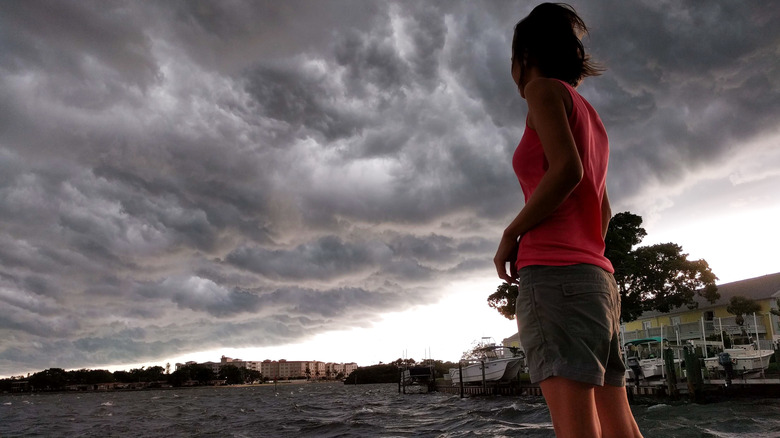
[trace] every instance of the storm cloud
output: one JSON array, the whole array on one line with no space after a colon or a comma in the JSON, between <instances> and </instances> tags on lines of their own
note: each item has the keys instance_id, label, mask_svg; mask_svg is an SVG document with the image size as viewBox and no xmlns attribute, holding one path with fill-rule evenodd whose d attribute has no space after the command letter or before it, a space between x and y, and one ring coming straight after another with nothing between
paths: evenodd
<instances>
[{"instance_id":1,"label":"storm cloud","mask_svg":"<svg viewBox=\"0 0 780 438\"><path fill-rule=\"evenodd\" d=\"M448 282L491 271L492 252L502 229L523 203L509 160L524 128L525 106L509 76L511 28L534 6L528 2L198 1L145 2L101 1L62 2L33 0L0 2L0 306L0 376L46 368L147 361L209 348L283 345L301 340L312 332L367 326L383 313L435 302L447 294ZM769 2L657 2L601 0L575 5L592 29L585 45L608 70L603 76L586 80L580 90L599 110L611 138L610 193L615 208L657 213L669 205L658 189L676 190L708 177L708 169L721 169L732 160L745 163L754 179L777 179L780 159L761 138L777 138L780 104L780 9Z\"/></svg>"}]
</instances>

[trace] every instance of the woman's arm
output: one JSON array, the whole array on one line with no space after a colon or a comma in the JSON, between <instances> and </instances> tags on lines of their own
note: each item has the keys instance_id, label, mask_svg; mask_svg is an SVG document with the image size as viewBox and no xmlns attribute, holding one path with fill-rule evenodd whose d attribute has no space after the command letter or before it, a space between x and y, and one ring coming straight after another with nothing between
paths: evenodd
<instances>
[{"instance_id":1,"label":"woman's arm","mask_svg":"<svg viewBox=\"0 0 780 438\"><path fill-rule=\"evenodd\" d=\"M514 272L507 273L506 264L517 241L521 236L541 222L559 207L568 197L577 186L583 177L583 167L569 126L565 100L568 92L558 81L545 78L537 78L526 84L524 91L529 110L529 126L536 130L539 137L549 166L536 189L523 208L505 230L498 248L494 261L500 278L511 283Z\"/></svg>"}]
</instances>

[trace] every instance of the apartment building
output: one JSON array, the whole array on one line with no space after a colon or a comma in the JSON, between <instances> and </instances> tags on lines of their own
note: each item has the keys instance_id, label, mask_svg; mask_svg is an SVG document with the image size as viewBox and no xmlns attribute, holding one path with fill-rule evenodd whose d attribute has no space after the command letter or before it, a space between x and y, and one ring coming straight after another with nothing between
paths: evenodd
<instances>
[{"instance_id":1,"label":"apartment building","mask_svg":"<svg viewBox=\"0 0 780 438\"><path fill-rule=\"evenodd\" d=\"M356 363L328 363L317 361L290 361L283 359L276 361L267 359L263 361L248 361L222 356L220 362L211 362L199 363L191 361L184 364L176 363L176 371L185 366L194 365L209 366L214 373L219 373L221 367L227 365L259 371L263 377L273 380L302 379L321 380L330 380L339 377L346 377L359 367Z\"/></svg>"}]
</instances>

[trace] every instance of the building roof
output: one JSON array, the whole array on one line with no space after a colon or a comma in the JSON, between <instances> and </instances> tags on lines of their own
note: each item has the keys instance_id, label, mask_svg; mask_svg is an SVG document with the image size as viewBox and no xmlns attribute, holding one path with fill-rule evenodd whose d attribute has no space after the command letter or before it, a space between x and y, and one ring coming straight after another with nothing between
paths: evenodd
<instances>
[{"instance_id":1,"label":"building roof","mask_svg":"<svg viewBox=\"0 0 780 438\"><path fill-rule=\"evenodd\" d=\"M719 300L712 304L697 294L694 297L694 301L699 304L697 310L706 310L721 306L727 305L733 296L741 296L755 300L762 300L780 297L780 272L749 279L728 283L721 285L717 285L720 296ZM686 306L682 306L665 313L654 311L646 311L637 319L641 319L691 311Z\"/></svg>"}]
</instances>

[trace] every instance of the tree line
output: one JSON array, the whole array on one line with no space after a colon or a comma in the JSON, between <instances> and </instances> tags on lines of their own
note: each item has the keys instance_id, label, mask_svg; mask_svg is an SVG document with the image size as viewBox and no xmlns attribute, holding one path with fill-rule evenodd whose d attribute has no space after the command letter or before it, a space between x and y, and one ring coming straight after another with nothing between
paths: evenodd
<instances>
[{"instance_id":1,"label":"tree line","mask_svg":"<svg viewBox=\"0 0 780 438\"><path fill-rule=\"evenodd\" d=\"M438 360L427 360L418 363L412 358L403 359L400 358L388 364L380 364L364 367L359 367L344 379L344 384L364 384L387 383L398 383L400 378L399 372L400 368L432 364L434 367L435 377L440 378L449 373L449 368L458 368L458 363Z\"/></svg>"},{"instance_id":2,"label":"tree line","mask_svg":"<svg viewBox=\"0 0 780 438\"><path fill-rule=\"evenodd\" d=\"M9 392L13 390L15 385L22 381L26 382L25 389L32 391L60 391L72 386L82 386L91 387L97 385L118 383L123 384L144 384L141 386L160 386L164 384L176 387L212 384L217 381L226 384L237 384L257 382L265 380L259 371L238 367L229 364L221 366L218 372L214 372L210 366L191 364L180 368L172 373L160 366L143 367L126 371L115 371L84 369L68 371L60 368L50 368L25 377L14 377L0 380L0 392Z\"/></svg>"}]
</instances>

